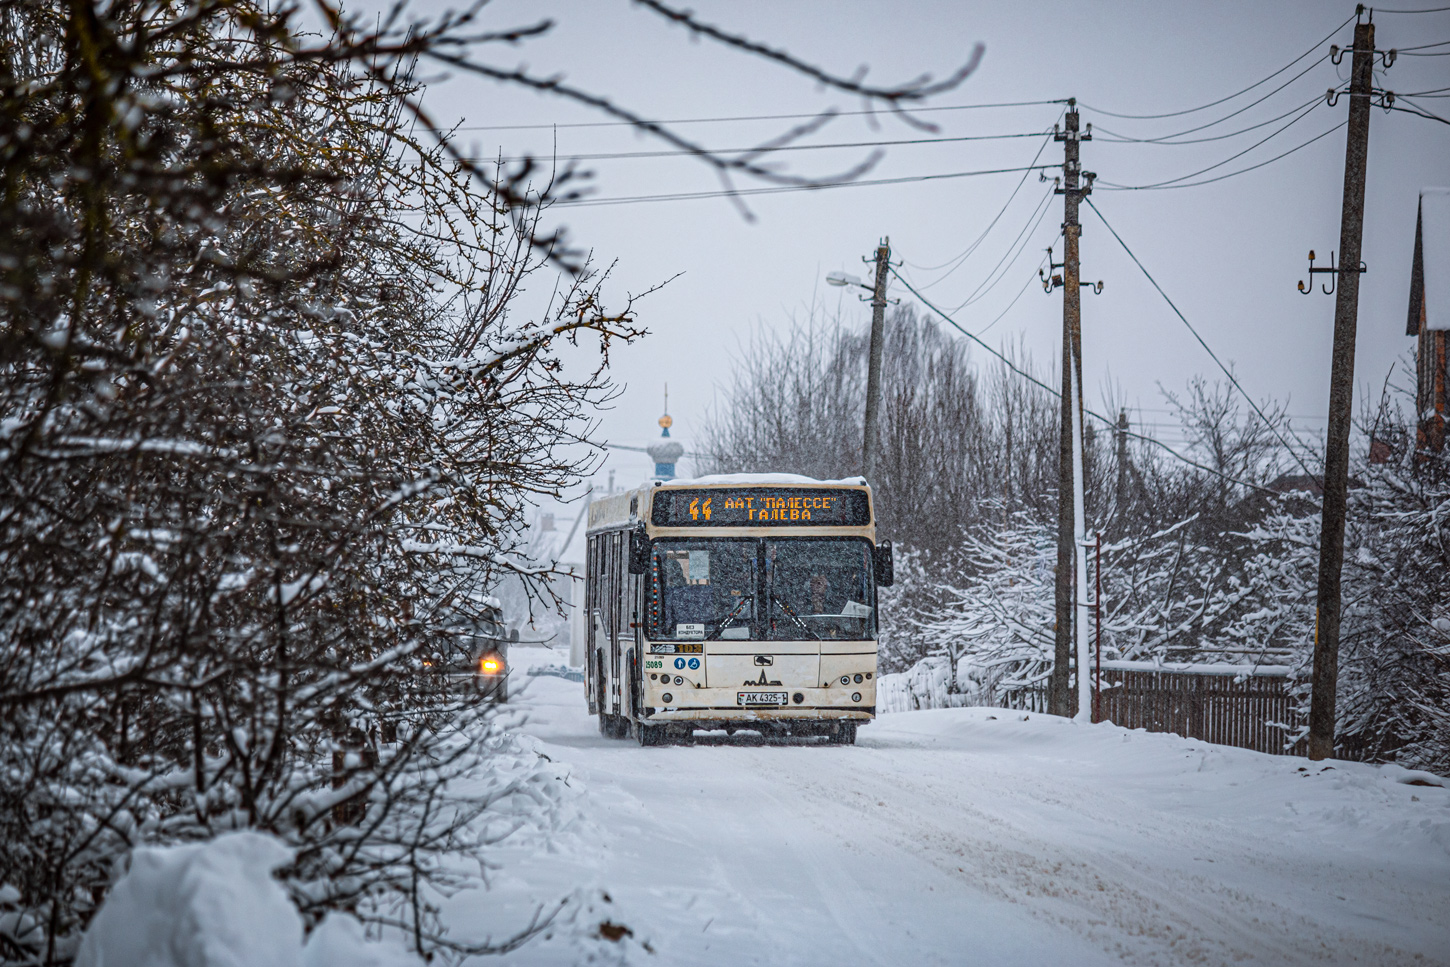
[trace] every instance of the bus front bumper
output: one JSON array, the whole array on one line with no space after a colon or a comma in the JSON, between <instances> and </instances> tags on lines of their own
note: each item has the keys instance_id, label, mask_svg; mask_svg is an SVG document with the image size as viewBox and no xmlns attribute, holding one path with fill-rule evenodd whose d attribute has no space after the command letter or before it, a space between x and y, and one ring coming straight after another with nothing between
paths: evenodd
<instances>
[{"instance_id":1,"label":"bus front bumper","mask_svg":"<svg viewBox=\"0 0 1450 967\"><path fill-rule=\"evenodd\" d=\"M869 720L875 717L875 684L822 688L790 688L761 686L757 688L696 688L687 683L682 687L668 688L669 701L664 701L664 689L654 688L648 689L643 717L650 721L702 721L738 723L801 720ZM770 704L760 701L762 693L772 696L784 694L784 701Z\"/></svg>"}]
</instances>

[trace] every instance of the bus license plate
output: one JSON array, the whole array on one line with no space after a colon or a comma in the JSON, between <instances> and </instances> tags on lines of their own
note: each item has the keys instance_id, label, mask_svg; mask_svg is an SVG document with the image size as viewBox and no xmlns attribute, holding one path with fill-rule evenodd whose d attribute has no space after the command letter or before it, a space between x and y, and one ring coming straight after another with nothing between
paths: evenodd
<instances>
[{"instance_id":1,"label":"bus license plate","mask_svg":"<svg viewBox=\"0 0 1450 967\"><path fill-rule=\"evenodd\" d=\"M739 691L737 695L737 704L744 706L783 706L788 704L788 692Z\"/></svg>"}]
</instances>

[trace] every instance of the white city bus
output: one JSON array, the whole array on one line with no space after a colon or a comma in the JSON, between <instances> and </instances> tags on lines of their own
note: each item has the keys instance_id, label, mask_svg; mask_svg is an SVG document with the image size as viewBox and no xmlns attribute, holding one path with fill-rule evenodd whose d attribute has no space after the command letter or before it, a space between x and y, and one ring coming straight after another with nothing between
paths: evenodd
<instances>
[{"instance_id":1,"label":"white city bus","mask_svg":"<svg viewBox=\"0 0 1450 967\"><path fill-rule=\"evenodd\" d=\"M605 736L635 736L642 745L689 740L697 729L823 736L834 742L854 743L858 725L874 718L877 663L877 588L893 582L891 543L876 544L871 492L862 479L819 481L790 474L720 476L660 483L593 501L589 506L586 570L587 701Z\"/></svg>"}]
</instances>

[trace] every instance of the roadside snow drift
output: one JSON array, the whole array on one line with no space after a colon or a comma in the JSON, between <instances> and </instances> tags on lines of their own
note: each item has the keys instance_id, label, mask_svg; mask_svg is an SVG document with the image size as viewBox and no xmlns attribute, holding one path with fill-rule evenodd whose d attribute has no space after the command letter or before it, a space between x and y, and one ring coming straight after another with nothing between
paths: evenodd
<instances>
[{"instance_id":1,"label":"roadside snow drift","mask_svg":"<svg viewBox=\"0 0 1450 967\"><path fill-rule=\"evenodd\" d=\"M393 946L365 941L360 924L348 917L329 916L303 945L303 921L272 872L293 861L292 851L276 839L253 831L224 834L204 844L135 850L130 869L108 896L82 942L75 967L345 967L417 967L422 962Z\"/></svg>"}]
</instances>

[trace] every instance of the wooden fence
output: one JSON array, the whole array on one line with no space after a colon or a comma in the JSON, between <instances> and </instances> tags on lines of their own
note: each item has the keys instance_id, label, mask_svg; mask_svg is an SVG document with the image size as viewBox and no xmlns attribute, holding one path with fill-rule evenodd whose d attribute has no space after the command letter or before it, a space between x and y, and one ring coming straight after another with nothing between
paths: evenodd
<instances>
[{"instance_id":1,"label":"wooden fence","mask_svg":"<svg viewBox=\"0 0 1450 967\"><path fill-rule=\"evenodd\" d=\"M1129 728L1175 733L1189 738L1276 754L1304 754L1303 748L1286 748L1286 743L1301 723L1287 685L1288 668L1248 668L1229 666L1190 666L1192 670L1143 667L1137 663L1103 662L1099 709L1101 719Z\"/></svg>"},{"instance_id":2,"label":"wooden fence","mask_svg":"<svg viewBox=\"0 0 1450 967\"><path fill-rule=\"evenodd\" d=\"M1099 719L1129 728L1168 733L1273 754L1305 755L1304 741L1285 747L1302 723L1288 685L1289 668L1282 666L1191 665L1156 665L1146 662L1102 661ZM1011 696L1004 705L1036 711L1045 710L1045 689L1029 689ZM1074 692L1071 705L1077 706Z\"/></svg>"}]
</instances>

